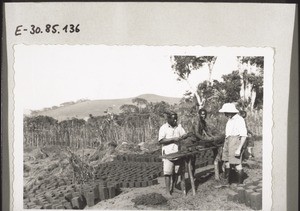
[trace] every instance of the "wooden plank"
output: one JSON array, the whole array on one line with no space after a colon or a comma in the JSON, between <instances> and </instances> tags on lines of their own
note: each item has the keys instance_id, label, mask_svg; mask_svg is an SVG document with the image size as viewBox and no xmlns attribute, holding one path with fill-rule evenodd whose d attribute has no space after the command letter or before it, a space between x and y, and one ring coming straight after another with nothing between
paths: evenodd
<instances>
[{"instance_id":1,"label":"wooden plank","mask_svg":"<svg viewBox=\"0 0 300 211\"><path fill-rule=\"evenodd\" d=\"M164 155L159 158L167 159L171 159L169 160L183 158L188 157L192 155L201 154L200 152L206 151L217 148L223 145L218 145L216 146L215 146L207 148L199 149L192 152L178 152L165 155Z\"/></svg>"}]
</instances>

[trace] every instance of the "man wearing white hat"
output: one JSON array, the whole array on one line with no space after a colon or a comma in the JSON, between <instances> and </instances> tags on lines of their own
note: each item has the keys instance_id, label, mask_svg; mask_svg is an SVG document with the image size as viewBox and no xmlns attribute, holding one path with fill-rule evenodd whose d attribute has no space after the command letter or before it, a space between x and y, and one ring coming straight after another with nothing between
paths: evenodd
<instances>
[{"instance_id":1,"label":"man wearing white hat","mask_svg":"<svg viewBox=\"0 0 300 211\"><path fill-rule=\"evenodd\" d=\"M226 136L223 149L222 159L225 163L225 177L228 177L229 185L232 181L232 175L230 170L230 166L235 167L237 174L237 179L239 184L243 183L243 171L241 159L241 155L242 151L247 135L247 131L245 121L242 117L238 114L239 112L233 103L225 103L219 111L220 112L225 114L225 116L229 118L226 125L225 134Z\"/></svg>"}]
</instances>

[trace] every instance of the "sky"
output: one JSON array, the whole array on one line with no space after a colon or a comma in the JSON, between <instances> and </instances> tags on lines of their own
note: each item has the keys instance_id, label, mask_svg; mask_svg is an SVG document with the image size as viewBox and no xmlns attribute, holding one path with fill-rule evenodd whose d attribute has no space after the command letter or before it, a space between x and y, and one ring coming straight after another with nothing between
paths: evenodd
<instances>
[{"instance_id":1,"label":"sky","mask_svg":"<svg viewBox=\"0 0 300 211\"><path fill-rule=\"evenodd\" d=\"M218 55L213 71L212 77L219 80L223 74L227 74L236 69L236 56L227 53L213 52L209 51L205 48L195 47L189 48L133 46L76 45L72 46L64 45L17 45L15 48L15 61L14 65L16 86L22 91L22 101L24 109L35 110L47 107L57 106L64 102L75 101L83 98L92 100L103 99L111 99L135 97L142 94L154 94L172 97L182 97L186 90L190 88L185 81L176 81L177 77L172 71L170 56L175 55L194 55L198 56L203 55ZM201 70L193 71L189 78L190 83L194 88L201 82L208 79L208 69L205 65Z\"/></svg>"}]
</instances>

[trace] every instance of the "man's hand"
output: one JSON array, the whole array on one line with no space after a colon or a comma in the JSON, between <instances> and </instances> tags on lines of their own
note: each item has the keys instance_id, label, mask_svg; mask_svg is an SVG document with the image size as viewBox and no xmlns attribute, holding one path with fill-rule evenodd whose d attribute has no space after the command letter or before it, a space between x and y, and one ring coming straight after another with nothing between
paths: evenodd
<instances>
[{"instance_id":1,"label":"man's hand","mask_svg":"<svg viewBox=\"0 0 300 211\"><path fill-rule=\"evenodd\" d=\"M181 139L185 139L191 135L188 133L183 135L179 138Z\"/></svg>"}]
</instances>

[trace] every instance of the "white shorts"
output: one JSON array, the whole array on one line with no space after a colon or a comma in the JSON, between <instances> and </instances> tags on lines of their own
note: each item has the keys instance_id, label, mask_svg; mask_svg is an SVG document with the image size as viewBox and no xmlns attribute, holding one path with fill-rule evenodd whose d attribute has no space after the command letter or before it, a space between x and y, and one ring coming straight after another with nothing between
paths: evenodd
<instances>
[{"instance_id":1,"label":"white shorts","mask_svg":"<svg viewBox=\"0 0 300 211\"><path fill-rule=\"evenodd\" d=\"M176 174L179 173L184 167L184 162L176 161L171 161L167 159L163 159L163 169L164 175L173 175L175 172Z\"/></svg>"}]
</instances>

